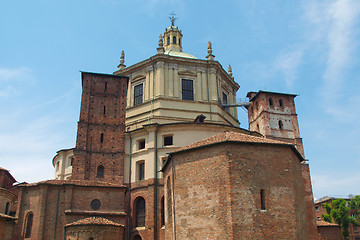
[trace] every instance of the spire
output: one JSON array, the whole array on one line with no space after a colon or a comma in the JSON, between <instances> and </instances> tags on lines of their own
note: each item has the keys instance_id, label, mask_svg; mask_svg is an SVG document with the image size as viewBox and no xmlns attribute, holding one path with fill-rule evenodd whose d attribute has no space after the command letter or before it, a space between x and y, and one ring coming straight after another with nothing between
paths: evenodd
<instances>
[{"instance_id":1,"label":"spire","mask_svg":"<svg viewBox=\"0 0 360 240\"><path fill-rule=\"evenodd\" d=\"M229 63L228 71L228 75L229 73L230 77L234 77L231 75L233 75L231 66Z\"/></svg>"},{"instance_id":2,"label":"spire","mask_svg":"<svg viewBox=\"0 0 360 240\"><path fill-rule=\"evenodd\" d=\"M157 48L158 54L163 54L164 53L163 40L162 34L160 34L159 39L158 46L160 47Z\"/></svg>"},{"instance_id":3,"label":"spire","mask_svg":"<svg viewBox=\"0 0 360 240\"><path fill-rule=\"evenodd\" d=\"M121 70L125 68L127 66L123 63L125 63L125 55L123 50L121 53L120 60L120 64L118 65L118 69Z\"/></svg>"},{"instance_id":4,"label":"spire","mask_svg":"<svg viewBox=\"0 0 360 240\"><path fill-rule=\"evenodd\" d=\"M208 55L206 56L207 60L214 60L214 56L215 57L212 53L212 45L210 41L208 43Z\"/></svg>"}]
</instances>

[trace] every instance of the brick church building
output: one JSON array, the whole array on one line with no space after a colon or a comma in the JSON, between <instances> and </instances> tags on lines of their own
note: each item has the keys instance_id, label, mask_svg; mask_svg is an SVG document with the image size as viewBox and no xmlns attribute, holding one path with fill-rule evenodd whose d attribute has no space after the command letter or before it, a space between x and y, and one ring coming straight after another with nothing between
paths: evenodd
<instances>
[{"instance_id":1,"label":"brick church building","mask_svg":"<svg viewBox=\"0 0 360 240\"><path fill-rule=\"evenodd\" d=\"M126 68L124 52L117 70L112 74L105 74L82 72L82 94L80 115L75 148L59 150L54 158L55 179L31 184L19 184L16 218L12 239L100 240L179 239L320 239L317 231L309 169L305 159L294 102L296 95L261 91L248 93L249 102L236 102L236 93L240 86L234 80L230 65L227 72L215 58L209 41L206 59L198 59L182 50L182 33L173 22L159 38L157 54ZM237 105L248 108L249 129L239 128Z\"/></svg>"}]
</instances>

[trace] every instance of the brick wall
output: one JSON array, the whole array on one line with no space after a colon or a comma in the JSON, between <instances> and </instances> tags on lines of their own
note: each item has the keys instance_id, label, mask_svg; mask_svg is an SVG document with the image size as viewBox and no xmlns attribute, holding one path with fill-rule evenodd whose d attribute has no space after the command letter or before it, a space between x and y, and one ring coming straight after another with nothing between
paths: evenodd
<instances>
[{"instance_id":1,"label":"brick wall","mask_svg":"<svg viewBox=\"0 0 360 240\"><path fill-rule=\"evenodd\" d=\"M166 224L166 239L173 239L171 232L175 226L176 239L302 239L317 239L318 236L314 229L310 229L307 217L307 210L301 162L290 146L256 144L224 143L218 145L185 151L173 155L171 160L174 165L173 170L168 163L165 172L165 179L170 176L174 178L173 187L174 191L173 216L174 226L168 220ZM264 189L265 203L265 210L261 209L260 189Z\"/></svg>"},{"instance_id":2,"label":"brick wall","mask_svg":"<svg viewBox=\"0 0 360 240\"><path fill-rule=\"evenodd\" d=\"M83 88L81 105L80 118L78 125L78 131L73 167L72 179L80 179L100 181L109 181L122 184L124 176L124 142L125 120L126 95L128 78L126 77L102 74L82 73L82 88ZM98 176L98 166L104 167L104 176Z\"/></svg>"}]
</instances>

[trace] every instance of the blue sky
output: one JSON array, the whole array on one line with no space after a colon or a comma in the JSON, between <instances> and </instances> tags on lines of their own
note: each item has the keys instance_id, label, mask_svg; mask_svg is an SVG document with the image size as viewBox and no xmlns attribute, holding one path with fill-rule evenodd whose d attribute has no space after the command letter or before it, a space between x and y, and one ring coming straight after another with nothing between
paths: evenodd
<instances>
[{"instance_id":1,"label":"blue sky","mask_svg":"<svg viewBox=\"0 0 360 240\"><path fill-rule=\"evenodd\" d=\"M0 9L0 166L9 169L18 181L33 182L53 178L53 170L51 161L58 150L75 146L76 134L81 95L80 71L112 73L118 65L121 51L125 51L125 64L129 66L156 54L158 37L170 23L168 17L172 10L178 15L176 23L183 32L183 50L203 60L207 54L207 42L212 41L213 53L226 70L228 65L232 65L233 75L241 87L237 94L238 98L245 97L247 92L262 90L300 94L295 100L306 156L310 164L313 184L314 196L318 198L326 195L345 196L349 194L359 194L360 145L359 141L360 129L358 122L360 118L360 40L360 0L327 0L281 1L255 0L243 1L139 0L61 0L1 1ZM247 113L239 108L240 127L247 128Z\"/></svg>"}]
</instances>

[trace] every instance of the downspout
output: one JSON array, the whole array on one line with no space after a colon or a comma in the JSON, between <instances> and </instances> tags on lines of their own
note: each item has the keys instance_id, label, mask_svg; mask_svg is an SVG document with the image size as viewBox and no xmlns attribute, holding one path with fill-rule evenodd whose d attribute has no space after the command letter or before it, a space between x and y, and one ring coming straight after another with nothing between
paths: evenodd
<instances>
[{"instance_id":1,"label":"downspout","mask_svg":"<svg viewBox=\"0 0 360 240\"><path fill-rule=\"evenodd\" d=\"M131 196L131 173L132 165L131 167L132 153L132 141L131 134L132 133L128 132L129 136L129 170L128 187L128 213L127 217L128 233L128 238L126 239L130 240L131 232Z\"/></svg>"},{"instance_id":2,"label":"downspout","mask_svg":"<svg viewBox=\"0 0 360 240\"><path fill-rule=\"evenodd\" d=\"M153 73L153 94L151 100L151 109L150 113L148 117L148 125L150 122L150 118L153 113L153 102L155 94L155 67L152 57L150 57L151 65L152 63Z\"/></svg>"},{"instance_id":3,"label":"downspout","mask_svg":"<svg viewBox=\"0 0 360 240\"><path fill-rule=\"evenodd\" d=\"M208 100L209 106L210 116L210 120L212 120L212 116L211 111L212 113L210 98L209 82L209 75L208 77L209 72L208 67L209 69L208 62L207 60L206 76L207 86L207 90Z\"/></svg>"},{"instance_id":4,"label":"downspout","mask_svg":"<svg viewBox=\"0 0 360 240\"><path fill-rule=\"evenodd\" d=\"M158 175L157 177L158 171L158 151L157 140L158 126L156 126L155 133L155 143L154 141L155 147L154 157L155 161L155 170L154 189L154 240L160 239L158 237Z\"/></svg>"}]
</instances>

